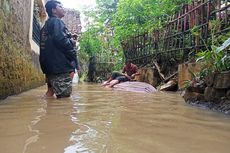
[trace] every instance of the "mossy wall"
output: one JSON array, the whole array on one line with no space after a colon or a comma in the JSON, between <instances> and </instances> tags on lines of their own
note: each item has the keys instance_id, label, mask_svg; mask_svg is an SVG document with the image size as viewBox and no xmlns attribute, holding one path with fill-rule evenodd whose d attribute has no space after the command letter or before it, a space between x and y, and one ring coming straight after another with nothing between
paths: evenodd
<instances>
[{"instance_id":1,"label":"mossy wall","mask_svg":"<svg viewBox=\"0 0 230 153\"><path fill-rule=\"evenodd\" d=\"M29 37L31 6L31 0L1 0L0 3L0 100L10 95L17 94L21 92L44 84L44 76L40 69L37 65L39 65L38 60L38 55L32 51L29 41Z\"/></svg>"}]
</instances>

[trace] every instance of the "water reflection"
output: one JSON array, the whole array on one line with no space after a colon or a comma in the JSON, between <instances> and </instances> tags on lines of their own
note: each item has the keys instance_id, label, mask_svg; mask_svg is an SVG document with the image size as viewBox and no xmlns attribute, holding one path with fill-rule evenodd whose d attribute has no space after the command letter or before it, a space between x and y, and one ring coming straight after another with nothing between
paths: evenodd
<instances>
[{"instance_id":1,"label":"water reflection","mask_svg":"<svg viewBox=\"0 0 230 153\"><path fill-rule=\"evenodd\" d=\"M39 137L40 133L41 134L39 130L33 129L33 128L42 118L42 117L46 115L46 113L47 103L45 99L44 100L41 104L40 109L39 107L35 113L37 114L34 118L30 123L28 126L29 133L30 132L34 134L26 140L24 145L23 152L24 153L26 153L27 150L29 145L38 141Z\"/></svg>"},{"instance_id":2,"label":"water reflection","mask_svg":"<svg viewBox=\"0 0 230 153\"><path fill-rule=\"evenodd\" d=\"M42 95L45 91L45 87L41 87L16 96L9 97L0 104L0 148L6 153L99 153L192 153L196 152L209 153L228 153L230 144L230 117L222 114L203 109L199 109L188 105L184 102L180 95L172 93L165 93L147 94L127 92L115 91L103 88L97 85L83 84L74 87L74 92L72 98L63 99L59 100L55 99L41 99Z\"/></svg>"}]
</instances>

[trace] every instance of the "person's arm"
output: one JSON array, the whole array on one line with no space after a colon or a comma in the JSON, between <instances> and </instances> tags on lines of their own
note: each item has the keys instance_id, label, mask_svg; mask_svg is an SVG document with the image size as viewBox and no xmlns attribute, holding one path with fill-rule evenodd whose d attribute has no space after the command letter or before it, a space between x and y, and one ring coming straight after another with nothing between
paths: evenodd
<instances>
[{"instance_id":1,"label":"person's arm","mask_svg":"<svg viewBox=\"0 0 230 153\"><path fill-rule=\"evenodd\" d=\"M135 73L131 75L131 78L134 79L136 77L134 76L140 75L140 71L139 73L137 66L135 66Z\"/></svg>"},{"instance_id":2,"label":"person's arm","mask_svg":"<svg viewBox=\"0 0 230 153\"><path fill-rule=\"evenodd\" d=\"M124 66L122 72L123 75L129 79L131 79L131 77L126 73L127 69L126 71L126 66Z\"/></svg>"}]
</instances>

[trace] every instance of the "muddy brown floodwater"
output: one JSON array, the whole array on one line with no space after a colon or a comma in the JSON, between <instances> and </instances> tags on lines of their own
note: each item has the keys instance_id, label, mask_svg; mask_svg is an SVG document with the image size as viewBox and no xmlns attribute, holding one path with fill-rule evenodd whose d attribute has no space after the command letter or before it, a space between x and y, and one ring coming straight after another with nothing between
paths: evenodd
<instances>
[{"instance_id":1,"label":"muddy brown floodwater","mask_svg":"<svg viewBox=\"0 0 230 153\"><path fill-rule=\"evenodd\" d=\"M0 103L0 153L230 153L230 116L207 110L187 105L179 94L158 92L154 94L150 94L116 91L104 88L94 84L79 84L74 87L73 97L64 99L43 99L42 96L45 91L45 86L30 90L21 94L9 97Z\"/></svg>"}]
</instances>

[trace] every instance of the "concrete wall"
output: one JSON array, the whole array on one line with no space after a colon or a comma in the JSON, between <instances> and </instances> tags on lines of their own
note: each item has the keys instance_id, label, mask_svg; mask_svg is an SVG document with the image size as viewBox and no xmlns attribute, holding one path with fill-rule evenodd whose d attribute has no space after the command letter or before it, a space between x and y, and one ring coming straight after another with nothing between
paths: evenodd
<instances>
[{"instance_id":1,"label":"concrete wall","mask_svg":"<svg viewBox=\"0 0 230 153\"><path fill-rule=\"evenodd\" d=\"M44 84L44 76L39 68L38 58L39 50L38 46L33 48L38 48L36 49L32 49L31 40L31 36L33 4L34 0L1 0L0 3L0 100L10 95L19 93L21 92Z\"/></svg>"}]
</instances>

